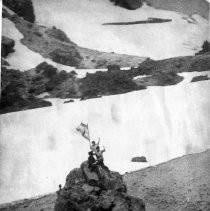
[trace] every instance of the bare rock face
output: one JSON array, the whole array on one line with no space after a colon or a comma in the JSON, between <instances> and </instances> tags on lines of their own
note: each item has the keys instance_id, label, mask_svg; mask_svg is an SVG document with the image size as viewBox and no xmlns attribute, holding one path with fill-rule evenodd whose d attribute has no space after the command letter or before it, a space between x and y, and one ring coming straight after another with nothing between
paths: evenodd
<instances>
[{"instance_id":1,"label":"bare rock face","mask_svg":"<svg viewBox=\"0 0 210 211\"><path fill-rule=\"evenodd\" d=\"M136 157L132 158L132 160L130 161L135 162L147 162L146 157L142 156L140 157Z\"/></svg>"},{"instance_id":2,"label":"bare rock face","mask_svg":"<svg viewBox=\"0 0 210 211\"><path fill-rule=\"evenodd\" d=\"M137 198L128 196L126 192L127 192L126 187L122 179L122 177L119 173L110 171L99 166L98 167L97 171L91 171L88 166L87 162L82 163L80 168L73 169L68 175L66 179L66 183L63 189L61 189L58 193L57 199L54 211L63 211L67 210L82 211L92 210L97 211L107 210L114 211L144 211L145 207L143 201Z\"/></svg>"},{"instance_id":3,"label":"bare rock face","mask_svg":"<svg viewBox=\"0 0 210 211\"><path fill-rule=\"evenodd\" d=\"M133 10L138 8L142 6L142 2L144 1L141 0L110 0L116 4L114 5L118 5L127 9Z\"/></svg>"},{"instance_id":4,"label":"bare rock face","mask_svg":"<svg viewBox=\"0 0 210 211\"><path fill-rule=\"evenodd\" d=\"M3 5L7 6L7 7L13 11L21 17L22 17L26 20L33 23L35 22L35 17L34 12L33 5L31 0L3 0Z\"/></svg>"},{"instance_id":5,"label":"bare rock face","mask_svg":"<svg viewBox=\"0 0 210 211\"><path fill-rule=\"evenodd\" d=\"M2 36L2 39L1 52L2 57L6 58L8 54L14 52L14 49L13 49L15 45L15 41L14 40L4 36Z\"/></svg>"},{"instance_id":6,"label":"bare rock face","mask_svg":"<svg viewBox=\"0 0 210 211\"><path fill-rule=\"evenodd\" d=\"M206 40L203 44L202 47L202 49L197 53L196 54L196 55L203 54L210 54L210 42Z\"/></svg>"},{"instance_id":7,"label":"bare rock face","mask_svg":"<svg viewBox=\"0 0 210 211\"><path fill-rule=\"evenodd\" d=\"M196 76L192 78L191 82L195 82L200 81L209 80L210 78L209 79L208 75L199 75L201 76Z\"/></svg>"}]
</instances>

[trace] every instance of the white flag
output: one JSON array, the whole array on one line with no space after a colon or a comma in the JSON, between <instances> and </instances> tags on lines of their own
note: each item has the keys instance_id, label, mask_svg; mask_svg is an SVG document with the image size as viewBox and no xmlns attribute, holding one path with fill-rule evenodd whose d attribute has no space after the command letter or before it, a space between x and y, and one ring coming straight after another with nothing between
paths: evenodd
<instances>
[{"instance_id":1,"label":"white flag","mask_svg":"<svg viewBox=\"0 0 210 211\"><path fill-rule=\"evenodd\" d=\"M90 140L89 133L88 125L86 124L82 123L75 129L82 134L82 136L88 140Z\"/></svg>"}]
</instances>

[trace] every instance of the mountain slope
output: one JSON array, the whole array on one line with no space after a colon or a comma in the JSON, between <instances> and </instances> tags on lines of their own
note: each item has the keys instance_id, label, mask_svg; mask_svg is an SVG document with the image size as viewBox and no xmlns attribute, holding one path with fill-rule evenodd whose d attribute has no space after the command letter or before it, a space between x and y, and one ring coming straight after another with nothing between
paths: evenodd
<instances>
[{"instance_id":1,"label":"mountain slope","mask_svg":"<svg viewBox=\"0 0 210 211\"><path fill-rule=\"evenodd\" d=\"M45 58L51 59L54 62L68 66L79 68L106 68L107 65L114 64L118 64L123 67L126 67L134 65L135 66L142 62L144 59L140 57L136 56L132 56L121 54L109 53L101 52L81 47L76 44L69 39L64 32L59 29L55 27L49 28L32 23L25 20L21 18L15 14L11 14L5 7L3 10L3 17L10 20L10 22L3 20L3 29L5 32L8 27L11 31L11 21L19 31L21 35L19 36L20 42L26 46L31 50L39 54ZM13 56L15 58L15 52Z\"/></svg>"},{"instance_id":2,"label":"mountain slope","mask_svg":"<svg viewBox=\"0 0 210 211\"><path fill-rule=\"evenodd\" d=\"M128 193L133 196L142 198L146 204L146 210L150 211L151 206L152 207L151 211L172 211L176 210L185 211L196 211L201 210L205 211L210 210L210 150L204 151L206 152L195 154L190 154L153 167L151 167L138 171L127 174L123 177L128 187Z\"/></svg>"},{"instance_id":3,"label":"mountain slope","mask_svg":"<svg viewBox=\"0 0 210 211\"><path fill-rule=\"evenodd\" d=\"M136 9L142 6L142 3L145 2L150 6L159 9L174 11L185 14L190 15L197 14L207 19L209 18L209 4L207 0L181 0L177 1L171 0L110 0L110 1L115 3L115 5L118 5L128 9Z\"/></svg>"},{"instance_id":4,"label":"mountain slope","mask_svg":"<svg viewBox=\"0 0 210 211\"><path fill-rule=\"evenodd\" d=\"M67 1L63 0L58 1L54 0L37 1L35 0L33 2L38 24L39 23L49 27L55 26L65 32L72 41L83 47L100 51L120 53L145 57L149 57L153 59L162 59L179 56L193 55L200 50L200 47L208 37L208 20L195 13L191 18L185 12L181 13L167 10L155 9L154 7L145 5L135 10L129 10L119 7L113 6L113 3L106 0L93 0L89 1L77 0L78 1L70 0ZM172 22L155 24L149 24L122 26L104 26L103 23L112 22L131 22L144 20L151 17L153 18L172 19Z\"/></svg>"},{"instance_id":5,"label":"mountain slope","mask_svg":"<svg viewBox=\"0 0 210 211\"><path fill-rule=\"evenodd\" d=\"M209 72L200 73L193 72L191 73L182 73L184 80L177 85L169 86L151 86L147 89L118 95L106 96L89 100L63 104L64 100L59 103L53 103L54 106L17 112L2 114L0 120L1 127L0 140L2 150L0 156L0 181L1 185L0 200L4 202L30 197L51 192L57 188L58 184L63 184L65 177L69 170L79 165L83 160L87 159L87 153L89 149L89 143L75 130L81 121L89 124L91 139L96 141L100 136L102 145L106 146L106 153L104 154L105 162L111 169L122 173L139 169L148 165L152 165L160 163L188 153L198 152L210 147L209 142L210 129L209 106L210 101L209 94L209 80L192 83L190 81L195 75L208 74ZM147 158L148 163L132 163L130 158L143 155Z\"/></svg>"},{"instance_id":6,"label":"mountain slope","mask_svg":"<svg viewBox=\"0 0 210 211\"><path fill-rule=\"evenodd\" d=\"M175 210L186 211L206 211L210 209L210 180L209 176L210 172L210 150L206 151L201 153L187 155L153 167L151 167L124 175L124 182L126 183L128 190L128 194L136 197L143 198L144 202L146 202L146 211L171 211ZM8 204L0 205L0 210L3 211L9 210L14 211L38 211L42 210L47 211L52 211L54 207L56 199L56 194L52 194L35 198L37 199L29 199Z\"/></svg>"}]
</instances>

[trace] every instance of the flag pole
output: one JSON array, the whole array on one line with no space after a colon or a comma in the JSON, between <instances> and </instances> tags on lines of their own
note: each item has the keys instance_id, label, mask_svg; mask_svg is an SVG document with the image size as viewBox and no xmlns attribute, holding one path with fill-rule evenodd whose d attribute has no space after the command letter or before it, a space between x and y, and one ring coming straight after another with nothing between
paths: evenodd
<instances>
[{"instance_id":1,"label":"flag pole","mask_svg":"<svg viewBox=\"0 0 210 211\"><path fill-rule=\"evenodd\" d=\"M89 126L87 122L88 133L89 139L89 143L90 141L90 137Z\"/></svg>"}]
</instances>

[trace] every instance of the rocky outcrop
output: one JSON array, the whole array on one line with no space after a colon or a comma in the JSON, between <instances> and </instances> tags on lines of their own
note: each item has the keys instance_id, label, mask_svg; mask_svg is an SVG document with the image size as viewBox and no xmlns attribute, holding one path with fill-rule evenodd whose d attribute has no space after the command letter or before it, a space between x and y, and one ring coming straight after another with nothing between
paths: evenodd
<instances>
[{"instance_id":1,"label":"rocky outcrop","mask_svg":"<svg viewBox=\"0 0 210 211\"><path fill-rule=\"evenodd\" d=\"M59 191L58 194L54 211L63 211L67 210L82 211L103 211L107 210L112 211L144 211L145 207L143 201L137 198L128 196L126 192L127 192L126 187L124 183L120 174L116 172L109 172L98 165L98 169L97 173L89 169L87 162L82 163L80 168L73 169L68 175L66 179L66 183L64 188Z\"/></svg>"},{"instance_id":2,"label":"rocky outcrop","mask_svg":"<svg viewBox=\"0 0 210 211\"><path fill-rule=\"evenodd\" d=\"M0 114L10 112L23 110L36 108L41 107L51 106L51 103L40 99L37 99L34 95L29 92L29 87L30 87L28 79L26 75L18 70L8 69L6 67L2 67L1 70L1 79L2 79L0 109Z\"/></svg>"},{"instance_id":3,"label":"rocky outcrop","mask_svg":"<svg viewBox=\"0 0 210 211\"><path fill-rule=\"evenodd\" d=\"M203 44L202 46L202 50L201 50L195 55L204 54L210 54L210 42L206 40Z\"/></svg>"},{"instance_id":4,"label":"rocky outcrop","mask_svg":"<svg viewBox=\"0 0 210 211\"><path fill-rule=\"evenodd\" d=\"M191 82L195 82L200 81L209 80L210 78L209 79L208 75L202 75L198 76L193 77L192 81L191 79Z\"/></svg>"},{"instance_id":5,"label":"rocky outcrop","mask_svg":"<svg viewBox=\"0 0 210 211\"><path fill-rule=\"evenodd\" d=\"M207 20L209 17L209 5L208 1L204 0L181 0L177 1L171 0L110 0L110 1L115 3L115 5L118 5L127 9L137 9L142 6L143 2L144 2L150 6L159 9L168 10L182 13L188 15L198 14L202 17L206 18Z\"/></svg>"},{"instance_id":6,"label":"rocky outcrop","mask_svg":"<svg viewBox=\"0 0 210 211\"><path fill-rule=\"evenodd\" d=\"M142 6L142 2L144 1L140 0L111 0L109 1L114 2L115 5L118 5L127 9L133 10L138 8Z\"/></svg>"},{"instance_id":7,"label":"rocky outcrop","mask_svg":"<svg viewBox=\"0 0 210 211\"><path fill-rule=\"evenodd\" d=\"M118 65L108 65L107 67L108 71L120 71L120 66Z\"/></svg>"},{"instance_id":8,"label":"rocky outcrop","mask_svg":"<svg viewBox=\"0 0 210 211\"><path fill-rule=\"evenodd\" d=\"M181 0L177 1L171 0L144 0L148 5L154 7L158 9L168 10L182 13L188 15L192 15L197 14L207 19L209 18L209 5L208 1L204 0Z\"/></svg>"},{"instance_id":9,"label":"rocky outcrop","mask_svg":"<svg viewBox=\"0 0 210 211\"><path fill-rule=\"evenodd\" d=\"M48 91L49 97L66 98L70 99L79 98L82 100L93 98L97 98L103 96L117 94L121 94L137 90L145 89L149 86L165 86L177 84L183 80L183 77L177 74L182 72L201 71L207 71L210 67L210 55L204 54L190 57L180 57L157 61L149 59L139 65L139 67L128 70L120 70L119 65L114 65L108 66L108 71L98 71L95 73L87 73L86 77L80 79L76 77L76 73L73 71L69 73L63 71L59 71L54 67L46 63L42 63L32 70L21 72L17 70L7 70L5 65L6 63L2 63L2 91L4 95L2 98L3 105L1 113L28 109L36 107L40 107L49 105L49 102L36 100L36 96ZM19 102L20 98L15 98L18 96L25 96L24 98L30 104L21 103L17 104L14 102ZM16 85L18 80L23 84ZM17 94L18 89L22 91ZM10 97L15 93L15 97ZM17 85L17 89L16 91L15 89Z\"/></svg>"},{"instance_id":10,"label":"rocky outcrop","mask_svg":"<svg viewBox=\"0 0 210 211\"><path fill-rule=\"evenodd\" d=\"M154 74L154 75L141 78L134 80L135 82L138 86L142 85L147 86L166 86L173 85L177 84L183 80L184 78L183 76L179 76L179 75L173 72L163 73L158 73L158 72Z\"/></svg>"},{"instance_id":11,"label":"rocky outcrop","mask_svg":"<svg viewBox=\"0 0 210 211\"><path fill-rule=\"evenodd\" d=\"M26 20L33 23L34 21L35 23L35 18L33 5L31 0L3 0L3 5L7 6L7 7L13 11L21 17L22 17Z\"/></svg>"},{"instance_id":12,"label":"rocky outcrop","mask_svg":"<svg viewBox=\"0 0 210 211\"><path fill-rule=\"evenodd\" d=\"M4 36L2 36L1 52L1 56L5 58L9 55L7 54L14 52L14 49L13 49L15 45L15 41L14 40Z\"/></svg>"},{"instance_id":13,"label":"rocky outcrop","mask_svg":"<svg viewBox=\"0 0 210 211\"><path fill-rule=\"evenodd\" d=\"M131 161L134 162L147 162L146 157L142 156L140 157L133 157Z\"/></svg>"},{"instance_id":14,"label":"rocky outcrop","mask_svg":"<svg viewBox=\"0 0 210 211\"><path fill-rule=\"evenodd\" d=\"M68 50L60 49L56 49L49 53L50 57L51 55L52 60L58 63L66 65L75 67L79 66L80 62L81 64L82 58L77 50Z\"/></svg>"},{"instance_id":15,"label":"rocky outcrop","mask_svg":"<svg viewBox=\"0 0 210 211\"><path fill-rule=\"evenodd\" d=\"M1 58L1 66L9 66L9 63L3 58ZM1 53L2 53L2 52L1 51Z\"/></svg>"}]
</instances>

